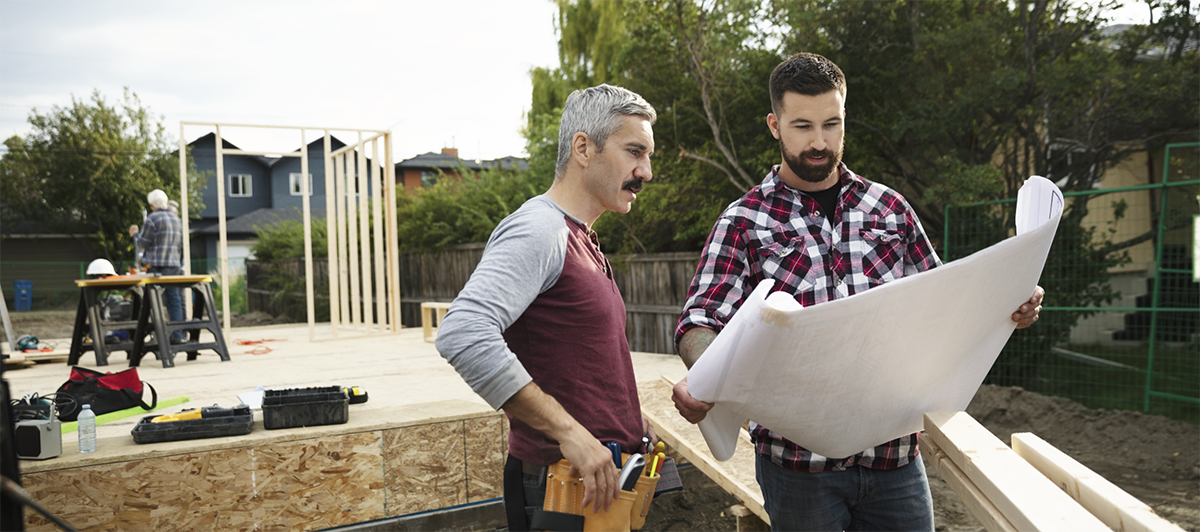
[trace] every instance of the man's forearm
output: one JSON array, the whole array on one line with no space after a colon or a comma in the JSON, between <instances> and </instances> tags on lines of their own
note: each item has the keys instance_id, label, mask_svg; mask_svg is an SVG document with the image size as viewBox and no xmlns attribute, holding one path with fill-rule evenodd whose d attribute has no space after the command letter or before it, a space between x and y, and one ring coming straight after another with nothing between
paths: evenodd
<instances>
[{"instance_id":1,"label":"man's forearm","mask_svg":"<svg viewBox=\"0 0 1200 532\"><path fill-rule=\"evenodd\" d=\"M571 437L577 430L586 430L571 416L565 410L556 399L543 391L535 383L531 382L522 388L505 402L502 407L505 411L533 428L561 443L567 438Z\"/></svg>"},{"instance_id":2,"label":"man's forearm","mask_svg":"<svg viewBox=\"0 0 1200 532\"><path fill-rule=\"evenodd\" d=\"M688 368L690 369L700 357L716 337L717 333L711 329L699 327L690 330L684 334L680 341L679 350L680 357Z\"/></svg>"}]
</instances>

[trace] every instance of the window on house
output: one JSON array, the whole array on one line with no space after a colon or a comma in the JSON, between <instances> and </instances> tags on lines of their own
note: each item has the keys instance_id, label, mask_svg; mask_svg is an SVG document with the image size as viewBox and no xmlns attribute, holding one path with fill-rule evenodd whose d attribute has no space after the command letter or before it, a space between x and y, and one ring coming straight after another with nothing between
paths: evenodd
<instances>
[{"instance_id":1,"label":"window on house","mask_svg":"<svg viewBox=\"0 0 1200 532\"><path fill-rule=\"evenodd\" d=\"M248 174L229 174L228 196L233 197L248 197L252 196L252 177Z\"/></svg>"},{"instance_id":2,"label":"window on house","mask_svg":"<svg viewBox=\"0 0 1200 532\"><path fill-rule=\"evenodd\" d=\"M439 172L435 170L421 170L421 186L427 188L433 186L438 182Z\"/></svg>"},{"instance_id":3,"label":"window on house","mask_svg":"<svg viewBox=\"0 0 1200 532\"><path fill-rule=\"evenodd\" d=\"M290 181L290 191L291 195L296 196L302 195L302 188L301 173L289 173ZM309 196L314 192L312 174L308 174L308 178Z\"/></svg>"}]
</instances>

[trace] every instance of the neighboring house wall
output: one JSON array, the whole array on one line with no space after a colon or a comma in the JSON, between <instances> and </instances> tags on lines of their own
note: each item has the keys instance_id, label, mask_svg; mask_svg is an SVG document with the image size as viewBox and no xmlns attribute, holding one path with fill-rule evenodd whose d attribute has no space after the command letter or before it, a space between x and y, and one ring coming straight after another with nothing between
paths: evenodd
<instances>
[{"instance_id":1,"label":"neighboring house wall","mask_svg":"<svg viewBox=\"0 0 1200 532\"><path fill-rule=\"evenodd\" d=\"M302 209L303 196L293 193L291 174L301 174L301 160L297 157L287 157L278 161L272 166L271 177L274 188L271 208L293 208ZM324 209L326 205L326 179L324 159L323 138L308 145L308 157L309 173L312 177L311 184L310 209ZM355 152L350 152L347 157L347 178L353 187L357 176L358 160ZM335 151L345 145L334 138L330 148ZM373 180L368 178L366 188L368 194L374 194ZM372 164L372 160L369 156L366 160L366 167L371 171L377 168ZM339 175L335 168L334 176Z\"/></svg>"},{"instance_id":2,"label":"neighboring house wall","mask_svg":"<svg viewBox=\"0 0 1200 532\"><path fill-rule=\"evenodd\" d=\"M268 167L257 156L225 155L223 159L226 219L234 218L261 208L271 206L272 184ZM203 194L205 209L201 214L201 219L216 219L218 211L217 185L216 180L215 135L208 134L191 143L193 158L198 171L208 172L209 178ZM230 175L250 175L249 196L231 196ZM224 149L240 149L227 141L223 141Z\"/></svg>"},{"instance_id":3,"label":"neighboring house wall","mask_svg":"<svg viewBox=\"0 0 1200 532\"><path fill-rule=\"evenodd\" d=\"M1111 225L1118 235L1134 235L1153 230L1154 222L1151 211L1153 193L1149 190L1109 194L1102 196L1103 208L1090 210L1082 225L1097 227L1097 235L1103 235ZM1151 176L1147 160L1149 153L1142 151L1134 154L1128 159L1106 171L1100 183L1100 189L1112 189L1144 185L1160 181L1161 176ZM1112 269L1112 273L1137 272L1145 272L1152 267L1155 258L1153 241L1147 241L1127 249L1131 262ZM1124 200L1127 206L1123 218L1113 223L1110 206L1112 202ZM1158 157L1161 161L1161 149Z\"/></svg>"}]
</instances>

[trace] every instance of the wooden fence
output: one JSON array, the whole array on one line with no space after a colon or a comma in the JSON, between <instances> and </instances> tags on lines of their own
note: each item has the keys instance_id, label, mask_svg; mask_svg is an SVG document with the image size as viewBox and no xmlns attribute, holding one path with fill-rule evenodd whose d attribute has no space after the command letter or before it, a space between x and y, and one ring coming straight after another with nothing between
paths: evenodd
<instances>
[{"instance_id":1,"label":"wooden fence","mask_svg":"<svg viewBox=\"0 0 1200 532\"><path fill-rule=\"evenodd\" d=\"M699 252L609 256L614 268L614 278L623 296L627 311L626 333L632 350L644 352L674 354L674 330L699 258ZM420 302L451 302L465 284L482 257L484 244L466 244L451 247L436 253L405 252L400 255L401 324L414 328L420 325ZM266 289L267 265L247 260L247 284L249 309L262 311L275 315L285 314L302 322L305 318L302 292L299 303L272 298L270 291ZM317 259L314 270L317 299L327 299L327 266L324 259ZM303 259L289 259L283 269L303 276Z\"/></svg>"}]
</instances>

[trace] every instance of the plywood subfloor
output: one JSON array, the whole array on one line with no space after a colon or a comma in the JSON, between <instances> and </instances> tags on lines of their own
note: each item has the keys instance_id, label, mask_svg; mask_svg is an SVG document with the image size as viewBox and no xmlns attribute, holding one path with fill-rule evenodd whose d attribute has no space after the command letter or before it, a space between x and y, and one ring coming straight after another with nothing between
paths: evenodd
<instances>
[{"instance_id":1,"label":"plywood subfloor","mask_svg":"<svg viewBox=\"0 0 1200 532\"><path fill-rule=\"evenodd\" d=\"M191 402L166 410L173 413L188 407L219 405L226 408L238 404L237 393L252 391L259 386L269 389L297 387L358 386L369 393L369 402L351 406L351 424L364 413L379 410L372 417L383 420L392 416L407 417L406 409L433 402L456 400L489 409L437 352L433 344L424 342L420 328L403 329L392 335L309 342L307 325L270 326L234 329L227 337L231 360L223 362L210 351L202 351L199 359L187 362L185 354L177 355L174 368L165 368L149 354L138 368L139 378L155 387L160 398L187 396ZM13 396L53 393L68 377L70 368L62 361L42 363L25 369L4 371ZM678 379L687 371L676 355L633 353L635 372L639 382L657 380L662 374ZM133 417L98 426L100 450L117 445L133 445L130 432L140 417ZM108 366L96 366L94 355L87 353L79 365L109 373L128 369L123 352L110 355ZM64 455L77 454L76 433L68 433L63 438ZM332 336L327 324L317 326L318 339ZM248 353L263 345L271 351L257 355ZM237 345L239 340L263 342L249 345ZM256 411L256 420L261 421L261 413ZM341 335L362 334L349 331ZM23 467L34 463L23 461Z\"/></svg>"}]
</instances>

